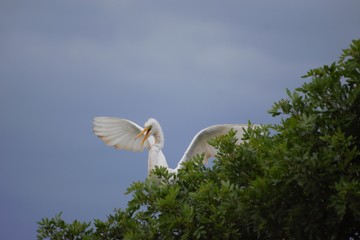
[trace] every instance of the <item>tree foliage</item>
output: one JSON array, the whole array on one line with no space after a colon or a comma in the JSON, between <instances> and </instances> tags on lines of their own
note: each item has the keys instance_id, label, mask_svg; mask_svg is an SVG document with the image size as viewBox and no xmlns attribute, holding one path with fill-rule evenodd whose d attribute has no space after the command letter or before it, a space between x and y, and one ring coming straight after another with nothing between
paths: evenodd
<instances>
[{"instance_id":1,"label":"tree foliage","mask_svg":"<svg viewBox=\"0 0 360 240\"><path fill-rule=\"evenodd\" d=\"M198 156L192 161L185 163L185 167L176 175L168 173L164 168L157 168L152 172L152 176L142 182L134 182L128 189L127 193L133 196L126 209L118 209L105 221L95 220L93 224L79 222L65 223L59 214L52 219L45 218L38 222L38 239L232 239L360 239L360 233L360 40L354 40L348 49L344 50L339 61L310 71L303 77L312 79L293 91L287 90L288 98L275 102L269 114L282 117L279 124L250 128L245 132L243 144L237 146L234 131L209 142L219 150L212 168L205 167L202 163L203 156Z\"/></svg>"}]
</instances>

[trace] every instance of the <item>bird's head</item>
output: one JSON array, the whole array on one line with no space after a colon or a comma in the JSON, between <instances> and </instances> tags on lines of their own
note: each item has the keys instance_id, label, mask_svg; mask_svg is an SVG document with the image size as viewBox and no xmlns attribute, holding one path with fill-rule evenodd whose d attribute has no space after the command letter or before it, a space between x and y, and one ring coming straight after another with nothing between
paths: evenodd
<instances>
[{"instance_id":1,"label":"bird's head","mask_svg":"<svg viewBox=\"0 0 360 240\"><path fill-rule=\"evenodd\" d=\"M150 118L144 125L144 129L138 134L136 138L143 136L143 138L141 142L141 145L145 144L144 143L148 138L150 136L153 134L156 126L156 122L157 123L155 119Z\"/></svg>"}]
</instances>

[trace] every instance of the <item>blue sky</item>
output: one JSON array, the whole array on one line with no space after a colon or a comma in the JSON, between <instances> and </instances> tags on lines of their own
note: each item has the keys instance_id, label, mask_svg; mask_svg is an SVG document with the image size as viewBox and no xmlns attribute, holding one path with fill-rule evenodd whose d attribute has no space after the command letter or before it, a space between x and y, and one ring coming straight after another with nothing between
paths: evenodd
<instances>
[{"instance_id":1,"label":"blue sky","mask_svg":"<svg viewBox=\"0 0 360 240\"><path fill-rule=\"evenodd\" d=\"M75 0L47 1L3 0L0 4L0 182L0 239L35 239L37 222L44 217L51 217L63 210L64 219L71 221L76 219L90 221L96 218L105 220L114 208L124 208L130 197L123 194L133 181L145 180L147 172L147 154L119 151L107 146L92 133L92 121L95 116L115 116L129 119L141 125L150 117L156 118L162 126L165 134L165 152L170 167L175 167L193 136L200 130L211 125L223 123L277 123L279 119L271 117L267 112L274 102L285 96L285 88L294 89L307 80L299 78L308 70L335 61L352 40L360 36L359 0L334 1L324 0L287 1L283 0L267 1L204 0L194 1L102 0Z\"/></svg>"}]
</instances>

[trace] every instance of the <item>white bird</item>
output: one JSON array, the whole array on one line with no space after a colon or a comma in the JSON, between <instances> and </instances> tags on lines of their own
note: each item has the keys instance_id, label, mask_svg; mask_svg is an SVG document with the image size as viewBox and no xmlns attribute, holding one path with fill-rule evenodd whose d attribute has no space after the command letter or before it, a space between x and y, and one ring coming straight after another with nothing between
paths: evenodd
<instances>
[{"instance_id":1,"label":"white bird","mask_svg":"<svg viewBox=\"0 0 360 240\"><path fill-rule=\"evenodd\" d=\"M138 152L143 151L146 147L149 151L148 158L148 176L155 166L162 166L168 169L169 172L175 173L183 166L182 163L189 160L198 154L204 154L204 162L206 163L210 157L214 157L216 153L216 149L208 143L209 140L218 136L226 134L232 129L236 131L236 138L240 141L244 133L244 129L248 128L248 124L227 124L210 126L200 131L193 139L175 169L169 168L166 159L162 152L164 145L164 136L160 124L155 119L151 118L144 124L144 128L129 120L125 119L110 117L96 117L94 120L94 125L93 129L94 133L108 145L120 149Z\"/></svg>"}]
</instances>

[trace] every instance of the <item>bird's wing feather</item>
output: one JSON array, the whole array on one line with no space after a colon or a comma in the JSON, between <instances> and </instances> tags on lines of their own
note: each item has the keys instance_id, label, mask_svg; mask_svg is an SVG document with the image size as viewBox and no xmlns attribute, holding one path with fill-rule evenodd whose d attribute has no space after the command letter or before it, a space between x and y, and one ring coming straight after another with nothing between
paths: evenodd
<instances>
[{"instance_id":1,"label":"bird's wing feather","mask_svg":"<svg viewBox=\"0 0 360 240\"><path fill-rule=\"evenodd\" d=\"M246 124L224 124L222 125L217 125L206 128L199 132L193 139L185 152L178 165L177 168L181 167L182 163L189 160L198 154L205 153L204 160L206 163L210 157L214 157L216 153L216 149L208 143L209 140L214 138L218 136L226 134L232 129L236 131L236 138L238 139L238 143L240 142L245 130L249 126Z\"/></svg>"},{"instance_id":2,"label":"bird's wing feather","mask_svg":"<svg viewBox=\"0 0 360 240\"><path fill-rule=\"evenodd\" d=\"M143 151L145 147L149 149L151 145L155 143L154 137L151 136L141 145L142 138L136 138L139 133L144 129L138 125L130 120L118 118L110 117L95 117L93 123L94 125L93 130L96 135L108 145L120 149L134 151L138 152Z\"/></svg>"}]
</instances>

